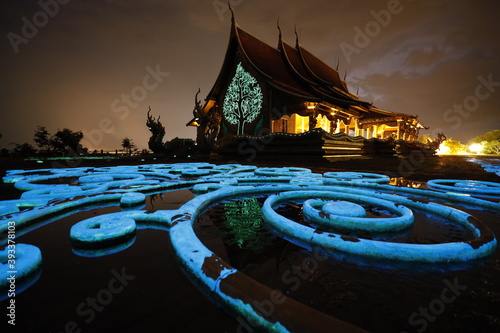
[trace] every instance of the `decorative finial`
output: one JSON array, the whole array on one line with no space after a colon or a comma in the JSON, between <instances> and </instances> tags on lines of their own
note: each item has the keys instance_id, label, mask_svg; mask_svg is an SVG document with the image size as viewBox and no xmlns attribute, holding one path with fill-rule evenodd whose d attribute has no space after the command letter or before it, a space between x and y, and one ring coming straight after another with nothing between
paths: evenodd
<instances>
[{"instance_id":1,"label":"decorative finial","mask_svg":"<svg viewBox=\"0 0 500 333\"><path fill-rule=\"evenodd\" d=\"M296 37L296 44L298 47L299 43L299 38L297 30L297 26L295 23L294 29Z\"/></svg>"},{"instance_id":2,"label":"decorative finial","mask_svg":"<svg viewBox=\"0 0 500 333\"><path fill-rule=\"evenodd\" d=\"M279 24L279 16L277 19L277 27L279 31L279 38L281 41L282 36L282 32Z\"/></svg>"},{"instance_id":3,"label":"decorative finial","mask_svg":"<svg viewBox=\"0 0 500 333\"><path fill-rule=\"evenodd\" d=\"M344 79L343 78L344 82L346 80L347 70L345 70Z\"/></svg>"},{"instance_id":4,"label":"decorative finial","mask_svg":"<svg viewBox=\"0 0 500 333\"><path fill-rule=\"evenodd\" d=\"M231 19L233 23L235 22L233 9L232 9L231 5L230 0L228 0L228 7L231 13Z\"/></svg>"},{"instance_id":5,"label":"decorative finial","mask_svg":"<svg viewBox=\"0 0 500 333\"><path fill-rule=\"evenodd\" d=\"M339 66L339 58L337 58L336 72L337 70L338 72Z\"/></svg>"}]
</instances>

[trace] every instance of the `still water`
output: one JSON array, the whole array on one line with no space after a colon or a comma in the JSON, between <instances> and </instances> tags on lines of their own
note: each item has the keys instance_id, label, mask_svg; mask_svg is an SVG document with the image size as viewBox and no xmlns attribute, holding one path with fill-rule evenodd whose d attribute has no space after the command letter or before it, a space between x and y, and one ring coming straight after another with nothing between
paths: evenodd
<instances>
[{"instance_id":1,"label":"still water","mask_svg":"<svg viewBox=\"0 0 500 333\"><path fill-rule=\"evenodd\" d=\"M500 331L498 307L500 300L500 250L487 258L463 264L413 264L364 259L353 255L329 253L320 258L266 228L263 221L261 211L265 196L235 198L219 202L207 208L196 221L194 227L196 234L208 248L246 275L306 305L370 331L379 332L489 332ZM17 238L17 242L36 245L43 252L43 265L38 281L25 291L16 295L16 331L21 332L243 332L252 327L232 318L202 294L183 272L176 259L167 230L155 229L139 229L131 247L111 255L91 258L75 255L68 238L71 226L89 217L121 211L117 202L109 202L105 205L84 207L74 214L38 221L38 228ZM384 239L392 242L434 244L472 239L471 232L456 224L414 209L415 223L412 228L395 234L363 233L355 235L368 239ZM176 209L196 196L189 188L147 196L145 211ZM496 213L470 207L461 207L487 224L496 235L500 235L500 227ZM280 206L277 211L300 224L308 225L300 210L302 202L298 201ZM20 193L10 185L2 184L3 200L19 197ZM371 207L364 207L372 218L384 218L387 213ZM394 179L392 184L421 188L425 184L408 182ZM8 302L2 301L0 307L5 309ZM10 328L3 319L0 326Z\"/></svg>"}]
</instances>

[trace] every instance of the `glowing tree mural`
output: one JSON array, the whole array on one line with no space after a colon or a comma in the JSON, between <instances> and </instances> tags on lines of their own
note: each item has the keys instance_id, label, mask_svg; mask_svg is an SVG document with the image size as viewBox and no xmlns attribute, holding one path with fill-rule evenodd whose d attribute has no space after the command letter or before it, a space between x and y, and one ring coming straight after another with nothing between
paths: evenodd
<instances>
[{"instance_id":1,"label":"glowing tree mural","mask_svg":"<svg viewBox=\"0 0 500 333\"><path fill-rule=\"evenodd\" d=\"M251 122L256 119L260 112L263 98L261 88L256 79L251 74L244 70L240 62L237 66L236 72L229 86L228 86L223 105L223 113L224 117L230 124L238 126L237 133L239 135L243 135L245 124Z\"/></svg>"}]
</instances>

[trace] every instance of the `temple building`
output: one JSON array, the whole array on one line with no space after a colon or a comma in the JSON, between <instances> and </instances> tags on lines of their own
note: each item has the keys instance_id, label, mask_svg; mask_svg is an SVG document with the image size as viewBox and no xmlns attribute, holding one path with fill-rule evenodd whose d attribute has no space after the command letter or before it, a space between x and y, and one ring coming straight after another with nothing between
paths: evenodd
<instances>
[{"instance_id":1,"label":"temple building","mask_svg":"<svg viewBox=\"0 0 500 333\"><path fill-rule=\"evenodd\" d=\"M338 71L319 59L301 45L297 36L294 47L283 41L280 27L277 47L272 47L243 29L236 24L233 14L229 41L224 61L219 76L202 104L195 98L194 118L186 125L197 126L197 144L219 153L236 152L244 140L253 139L267 141L264 153L310 153L327 155L361 155L378 151L391 152L395 141L411 142L417 140L419 129L425 128L416 116L379 109L350 92L344 79L340 78ZM375 148L385 146L374 141L387 144L384 149Z\"/></svg>"}]
</instances>

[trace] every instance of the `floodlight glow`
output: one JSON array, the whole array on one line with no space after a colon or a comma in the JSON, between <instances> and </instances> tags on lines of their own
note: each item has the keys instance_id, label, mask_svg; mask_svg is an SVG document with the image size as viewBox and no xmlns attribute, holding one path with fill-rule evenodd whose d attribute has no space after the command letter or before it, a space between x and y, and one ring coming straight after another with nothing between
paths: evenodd
<instances>
[{"instance_id":1,"label":"floodlight glow","mask_svg":"<svg viewBox=\"0 0 500 333\"><path fill-rule=\"evenodd\" d=\"M470 152L477 154L481 154L483 152L484 146L480 143L472 143L468 148Z\"/></svg>"}]
</instances>

